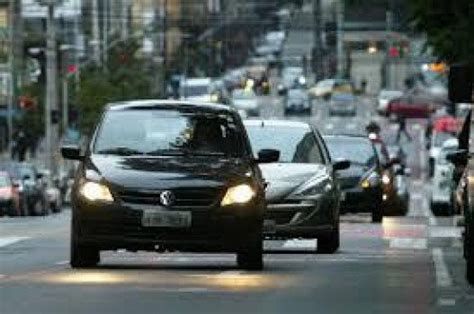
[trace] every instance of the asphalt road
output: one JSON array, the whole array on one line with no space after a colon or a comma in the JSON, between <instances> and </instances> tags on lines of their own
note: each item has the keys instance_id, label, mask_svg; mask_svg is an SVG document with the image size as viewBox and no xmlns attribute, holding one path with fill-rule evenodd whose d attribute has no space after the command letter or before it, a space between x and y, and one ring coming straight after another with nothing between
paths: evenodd
<instances>
[{"instance_id":1,"label":"asphalt road","mask_svg":"<svg viewBox=\"0 0 474 314\"><path fill-rule=\"evenodd\" d=\"M313 254L317 240L266 241L265 267L263 273L237 270L234 255L218 254L192 254L178 253L168 254L113 252L103 252L100 267L92 270L73 270L68 266L70 212L66 209L60 214L44 217L16 218L0 218L0 314L42 313L49 314L64 313L113 314L132 313L465 313L474 313L474 290L465 283L459 228L455 227L456 218L434 218L429 209L427 200L430 184L425 175L426 155L422 145L423 123L415 120L408 126L415 141L403 144L409 153L409 162L414 172L410 181L411 191L410 209L407 216L385 218L383 224L371 224L369 215L353 215L341 217L341 249L334 255ZM362 97L357 118L328 117L326 103L315 102L312 117L294 116L286 118L310 122L324 133L360 133L371 118L383 124L386 136L391 137L397 129L375 115L372 97ZM260 97L261 115L265 118L283 118L282 100L276 96ZM297 56L308 49L297 38L300 33L290 33L289 43L296 43L288 50L291 55Z\"/></svg>"},{"instance_id":2,"label":"asphalt road","mask_svg":"<svg viewBox=\"0 0 474 314\"><path fill-rule=\"evenodd\" d=\"M317 240L266 241L265 245L269 253L265 257L266 268L262 273L237 270L234 255L218 254L166 254L114 252L103 252L101 265L95 270L73 270L68 266L70 212L66 209L60 214L47 217L13 218L0 218L0 313L243 313L474 313L473 290L464 282L460 243L460 229L454 226L453 218L434 218L429 210L426 197L429 187L423 172L426 156L421 144L423 126L418 122L410 123L410 131L415 141L407 144L411 167L420 169L411 179L411 206L407 217L385 218L383 224L371 224L369 215L351 215L342 217L342 243L339 252L333 255L313 254ZM308 121L325 132L354 131L352 125L360 128L369 116L374 118L372 103L368 97L362 100L358 118L327 118L323 104L316 104L312 117L290 117ZM282 104L278 97L270 96L260 98L263 117L281 118ZM379 118L389 136L396 129Z\"/></svg>"}]
</instances>

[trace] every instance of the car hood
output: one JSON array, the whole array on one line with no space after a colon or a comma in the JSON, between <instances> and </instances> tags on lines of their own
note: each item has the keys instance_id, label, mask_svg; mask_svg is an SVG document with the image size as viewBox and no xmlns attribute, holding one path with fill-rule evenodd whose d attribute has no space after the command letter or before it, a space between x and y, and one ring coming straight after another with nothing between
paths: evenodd
<instances>
[{"instance_id":1,"label":"car hood","mask_svg":"<svg viewBox=\"0 0 474 314\"><path fill-rule=\"evenodd\" d=\"M214 157L172 157L168 158L144 157L126 157L94 155L85 163L86 177L89 179L96 180L105 179L109 184L123 188L158 189L184 187L220 187L228 185L234 181L238 181L248 179L251 169L249 165L240 159L226 159Z\"/></svg>"},{"instance_id":2,"label":"car hood","mask_svg":"<svg viewBox=\"0 0 474 314\"><path fill-rule=\"evenodd\" d=\"M266 197L267 201L277 201L285 198L303 184L314 177L323 176L329 176L329 172L326 166L319 164L309 164L287 163L273 163L271 164L264 164L260 165L263 176L268 185L266 192Z\"/></svg>"},{"instance_id":3,"label":"car hood","mask_svg":"<svg viewBox=\"0 0 474 314\"><path fill-rule=\"evenodd\" d=\"M339 171L338 172L339 178L343 179L346 178L357 178L361 179L365 176L370 172L374 171L374 167L370 167L357 164L351 163L351 166L347 169Z\"/></svg>"}]
</instances>

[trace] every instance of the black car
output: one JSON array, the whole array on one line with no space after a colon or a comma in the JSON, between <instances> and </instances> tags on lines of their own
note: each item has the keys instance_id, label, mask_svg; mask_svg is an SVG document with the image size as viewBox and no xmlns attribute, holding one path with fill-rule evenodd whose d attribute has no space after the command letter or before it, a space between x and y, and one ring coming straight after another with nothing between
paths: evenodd
<instances>
[{"instance_id":1,"label":"black car","mask_svg":"<svg viewBox=\"0 0 474 314\"><path fill-rule=\"evenodd\" d=\"M336 160L341 159L350 160L351 166L349 169L339 172L339 178L342 191L342 199L341 212L346 213L371 212L373 222L381 222L383 218L383 193L382 170L374 144L368 138L360 136L332 135L324 137L330 153L331 157Z\"/></svg>"},{"instance_id":2,"label":"black car","mask_svg":"<svg viewBox=\"0 0 474 314\"><path fill-rule=\"evenodd\" d=\"M76 174L72 198L71 267L90 267L100 262L99 251L122 249L128 250L214 252L236 252L239 267L249 269L259 269L263 267L262 250L262 232L265 207L264 183L258 164L278 160L279 152L272 150L261 150L258 159L254 157L245 129L237 112L224 105L151 100L127 102L108 106L104 113L88 146L83 153L78 147L62 147L62 153L65 158L81 161Z\"/></svg>"},{"instance_id":3,"label":"black car","mask_svg":"<svg viewBox=\"0 0 474 314\"><path fill-rule=\"evenodd\" d=\"M349 167L349 162L340 161L333 164L321 137L318 132L306 123L300 122L257 120L250 120L245 123L253 148L257 150L270 147L281 152L278 162L260 165L264 177L268 184L266 197L268 205L265 217L266 227L265 233L268 238L284 239L291 238L318 238L318 252L325 253L333 253L339 248L339 213L340 191L335 172Z\"/></svg>"},{"instance_id":4,"label":"black car","mask_svg":"<svg viewBox=\"0 0 474 314\"><path fill-rule=\"evenodd\" d=\"M46 199L46 193L44 185L42 181L42 174L38 172L38 169L32 164L20 162L9 162L0 164L0 170L8 172L18 187L20 201L19 204L22 215L47 215L49 212L49 208Z\"/></svg>"},{"instance_id":5,"label":"black car","mask_svg":"<svg viewBox=\"0 0 474 314\"><path fill-rule=\"evenodd\" d=\"M303 113L309 115L311 115L312 110L311 101L308 94L305 90L301 89L290 89L287 94L285 100L284 111L285 115L296 113Z\"/></svg>"}]
</instances>

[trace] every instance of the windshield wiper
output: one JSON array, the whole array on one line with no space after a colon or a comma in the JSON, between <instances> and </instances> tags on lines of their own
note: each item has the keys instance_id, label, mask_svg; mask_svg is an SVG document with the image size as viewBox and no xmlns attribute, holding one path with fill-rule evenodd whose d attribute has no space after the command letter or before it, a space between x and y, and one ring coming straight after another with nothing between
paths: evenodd
<instances>
[{"instance_id":1,"label":"windshield wiper","mask_svg":"<svg viewBox=\"0 0 474 314\"><path fill-rule=\"evenodd\" d=\"M144 153L144 152L130 148L126 147L112 147L114 148L109 148L101 150L100 150L96 153L101 154L108 154L124 156L141 155L145 154Z\"/></svg>"}]
</instances>

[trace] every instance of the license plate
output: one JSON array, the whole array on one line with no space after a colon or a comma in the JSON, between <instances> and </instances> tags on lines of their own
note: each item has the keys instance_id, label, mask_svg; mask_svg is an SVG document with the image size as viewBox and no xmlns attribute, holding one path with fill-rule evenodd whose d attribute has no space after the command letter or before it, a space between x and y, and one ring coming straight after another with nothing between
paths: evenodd
<instances>
[{"instance_id":1,"label":"license plate","mask_svg":"<svg viewBox=\"0 0 474 314\"><path fill-rule=\"evenodd\" d=\"M181 211L172 211L174 212L166 211L144 211L142 219L142 226L147 227L191 227L192 216L191 212Z\"/></svg>"},{"instance_id":2,"label":"license plate","mask_svg":"<svg viewBox=\"0 0 474 314\"><path fill-rule=\"evenodd\" d=\"M345 201L347 196L346 193L347 192L341 192L341 196L340 199L341 201Z\"/></svg>"}]
</instances>

